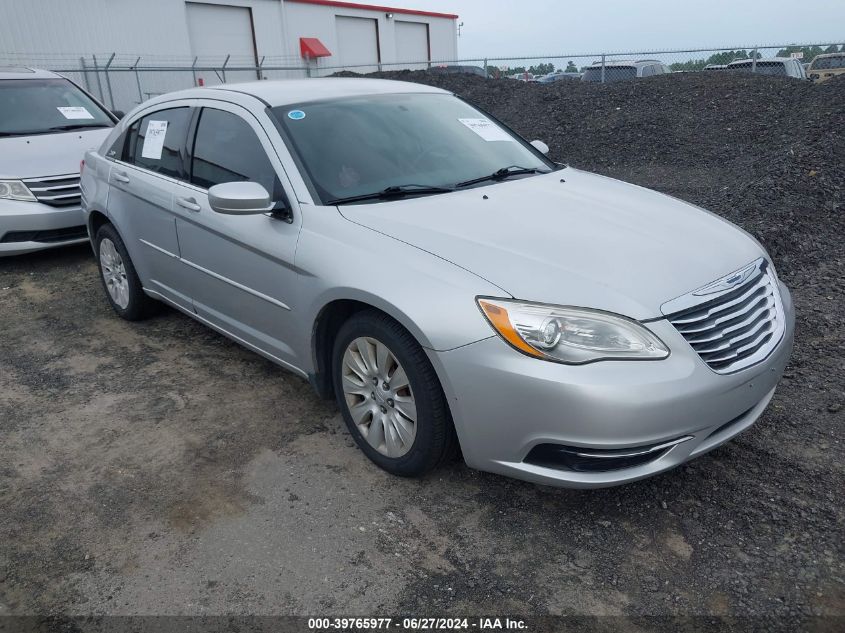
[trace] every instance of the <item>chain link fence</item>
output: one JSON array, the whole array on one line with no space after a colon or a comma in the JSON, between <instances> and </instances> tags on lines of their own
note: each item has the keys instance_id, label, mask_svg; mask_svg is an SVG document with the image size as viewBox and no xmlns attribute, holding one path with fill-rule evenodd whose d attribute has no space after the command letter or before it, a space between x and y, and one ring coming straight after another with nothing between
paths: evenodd
<instances>
[{"instance_id":1,"label":"chain link fence","mask_svg":"<svg viewBox=\"0 0 845 633\"><path fill-rule=\"evenodd\" d=\"M246 81L319 77L345 71L363 74L378 71L429 69L433 72L469 72L493 79L509 78L530 81L582 80L603 83L672 72L708 72L736 68L757 73L794 75L802 64L809 64L817 54L845 52L845 44L833 43L795 45L740 46L728 48L701 48L618 52L561 54L508 57L496 56L441 60L420 60L393 63L337 66L326 60L307 61L297 57L240 57L229 55L184 58L110 53L52 56L9 54L0 53L0 66L28 66L52 70L68 77L83 86L113 110L127 110L154 96L185 88Z\"/></svg>"}]
</instances>

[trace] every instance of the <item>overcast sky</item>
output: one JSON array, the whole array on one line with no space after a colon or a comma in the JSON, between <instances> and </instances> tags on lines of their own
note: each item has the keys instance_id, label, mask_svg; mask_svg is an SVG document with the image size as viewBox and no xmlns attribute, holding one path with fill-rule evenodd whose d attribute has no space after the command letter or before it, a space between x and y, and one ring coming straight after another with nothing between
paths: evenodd
<instances>
[{"instance_id":1,"label":"overcast sky","mask_svg":"<svg viewBox=\"0 0 845 633\"><path fill-rule=\"evenodd\" d=\"M518 55L544 55L607 51L638 51L659 49L725 47L765 44L838 42L845 37L845 0L708 0L602 0L598 2L569 2L562 0L405 0L401 2L383 2L397 6L459 14L464 25L458 43L460 56L464 58Z\"/></svg>"}]
</instances>

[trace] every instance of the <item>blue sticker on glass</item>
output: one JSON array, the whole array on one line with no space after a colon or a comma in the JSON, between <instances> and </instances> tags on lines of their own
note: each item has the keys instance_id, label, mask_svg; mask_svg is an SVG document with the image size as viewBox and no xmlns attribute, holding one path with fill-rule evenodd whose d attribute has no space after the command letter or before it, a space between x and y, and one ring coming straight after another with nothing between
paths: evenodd
<instances>
[{"instance_id":1,"label":"blue sticker on glass","mask_svg":"<svg viewBox=\"0 0 845 633\"><path fill-rule=\"evenodd\" d=\"M287 115L290 119L295 120L303 120L306 116L305 112L298 110L291 110Z\"/></svg>"}]
</instances>

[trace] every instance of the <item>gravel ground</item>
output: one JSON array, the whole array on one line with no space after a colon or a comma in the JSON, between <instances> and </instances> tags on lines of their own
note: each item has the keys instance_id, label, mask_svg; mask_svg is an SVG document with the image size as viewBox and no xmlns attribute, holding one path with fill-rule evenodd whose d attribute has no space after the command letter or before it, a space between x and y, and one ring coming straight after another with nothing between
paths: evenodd
<instances>
[{"instance_id":1,"label":"gravel ground","mask_svg":"<svg viewBox=\"0 0 845 633\"><path fill-rule=\"evenodd\" d=\"M393 75L448 87L489 110L524 135L548 141L557 160L654 188L705 206L747 228L770 249L782 278L792 288L799 316L795 353L782 384L759 423L729 444L670 473L624 487L594 491L553 490L470 470L458 461L419 481L393 478L374 467L354 447L333 404L318 400L307 384L174 311L135 325L114 317L103 296L87 246L0 261L0 614L439 614L698 615L750 617L766 628L795 629L809 615L845 616L845 565L843 561L845 290L843 231L845 80L817 86L772 78L693 74L602 86L565 83L548 86L419 73Z\"/></svg>"}]
</instances>

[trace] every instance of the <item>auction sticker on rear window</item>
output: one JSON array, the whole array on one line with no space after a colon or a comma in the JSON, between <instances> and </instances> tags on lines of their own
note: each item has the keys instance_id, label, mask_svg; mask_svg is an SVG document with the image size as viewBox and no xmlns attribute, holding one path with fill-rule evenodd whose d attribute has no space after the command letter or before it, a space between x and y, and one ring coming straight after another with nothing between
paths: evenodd
<instances>
[{"instance_id":1,"label":"auction sticker on rear window","mask_svg":"<svg viewBox=\"0 0 845 633\"><path fill-rule=\"evenodd\" d=\"M486 141L506 141L515 142L514 138L509 135L502 129L490 120L485 118L462 118L458 121L474 132L479 136Z\"/></svg>"},{"instance_id":2,"label":"auction sticker on rear window","mask_svg":"<svg viewBox=\"0 0 845 633\"><path fill-rule=\"evenodd\" d=\"M150 120L148 123L141 154L145 158L156 160L161 160L168 121L158 121Z\"/></svg>"},{"instance_id":3,"label":"auction sticker on rear window","mask_svg":"<svg viewBox=\"0 0 845 633\"><path fill-rule=\"evenodd\" d=\"M95 118L85 107L79 106L72 107L68 106L62 107L56 107L62 115L67 119L93 119Z\"/></svg>"},{"instance_id":4,"label":"auction sticker on rear window","mask_svg":"<svg viewBox=\"0 0 845 633\"><path fill-rule=\"evenodd\" d=\"M305 112L301 110L291 110L287 115L289 119L296 120L303 120L306 116Z\"/></svg>"}]
</instances>

